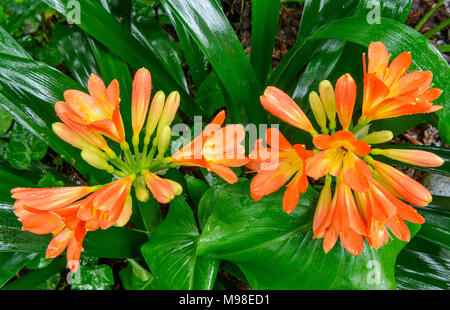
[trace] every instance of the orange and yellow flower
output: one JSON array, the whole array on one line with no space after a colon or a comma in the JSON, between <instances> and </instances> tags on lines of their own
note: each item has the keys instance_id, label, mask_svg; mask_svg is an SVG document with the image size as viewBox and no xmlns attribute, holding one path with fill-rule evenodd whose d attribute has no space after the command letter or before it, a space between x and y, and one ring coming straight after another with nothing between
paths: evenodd
<instances>
[{"instance_id":1,"label":"orange and yellow flower","mask_svg":"<svg viewBox=\"0 0 450 310\"><path fill-rule=\"evenodd\" d=\"M200 135L173 155L171 159L173 162L180 163L184 165L197 166L203 167L217 174L229 183L235 183L237 180L237 176L230 167L238 167L246 164L248 161L245 155L245 150L241 143L245 137L245 132L242 125L234 124L221 127L225 120L225 112L221 111L213 120L210 124L207 125Z\"/></svg>"},{"instance_id":2,"label":"orange and yellow flower","mask_svg":"<svg viewBox=\"0 0 450 310\"><path fill-rule=\"evenodd\" d=\"M373 42L369 45L368 54L368 63L366 68L366 57L363 53L364 85L364 94L362 108L362 116L359 122L366 123L372 120L382 119L396 117L404 115L422 113L428 113L435 112L443 107L439 105L433 105L433 101L439 97L442 91L436 88L430 88L432 80L432 72L428 71L414 71L410 73L406 73L411 65L412 58L410 52L405 52L398 55L389 65L389 60L390 56L385 46L382 42Z\"/></svg>"},{"instance_id":3,"label":"orange and yellow flower","mask_svg":"<svg viewBox=\"0 0 450 310\"><path fill-rule=\"evenodd\" d=\"M292 178L286 187L283 200L283 209L288 213L292 212L297 205L301 193L305 193L308 186L308 182L304 167L307 158L314 154L312 151L306 150L304 145L300 144L291 145L277 129L271 128L266 130L266 141L270 148L263 147L260 140L256 141L255 148L249 155L249 162L247 166L251 169L258 172L251 183L250 190L251 195L255 201L278 190Z\"/></svg>"}]
</instances>

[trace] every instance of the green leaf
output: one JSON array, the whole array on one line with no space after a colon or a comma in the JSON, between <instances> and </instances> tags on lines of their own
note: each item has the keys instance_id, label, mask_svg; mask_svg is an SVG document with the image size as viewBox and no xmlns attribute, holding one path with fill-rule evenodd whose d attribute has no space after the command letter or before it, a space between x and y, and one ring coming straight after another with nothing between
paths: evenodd
<instances>
[{"instance_id":1,"label":"green leaf","mask_svg":"<svg viewBox=\"0 0 450 310\"><path fill-rule=\"evenodd\" d=\"M79 270L75 273L71 273L71 280L72 290L109 290L111 286L115 283L112 269L107 265L103 264L101 265L92 267L84 266L80 266Z\"/></svg>"},{"instance_id":2,"label":"green leaf","mask_svg":"<svg viewBox=\"0 0 450 310\"><path fill-rule=\"evenodd\" d=\"M203 194L208 190L210 186L201 180L189 175L185 175L184 177L187 183L187 186L189 194L195 206L198 206L201 198L202 198Z\"/></svg>"},{"instance_id":3,"label":"green leaf","mask_svg":"<svg viewBox=\"0 0 450 310\"><path fill-rule=\"evenodd\" d=\"M201 235L197 251L198 256L207 255L220 259L228 260L239 266L253 289L390 289L395 288L394 270L395 258L406 243L397 239L391 240L378 251L365 244L362 255L354 256L348 253L339 242L330 252L324 253L321 239L313 239L312 224L317 193L311 189L301 196L298 207L290 214L285 213L282 208L282 190L255 202L249 195L249 182L242 182L215 189L214 194L208 196L208 201L202 201L201 208L212 204L213 208ZM409 225L413 236L421 225Z\"/></svg>"},{"instance_id":4,"label":"green leaf","mask_svg":"<svg viewBox=\"0 0 450 310\"><path fill-rule=\"evenodd\" d=\"M13 118L7 113L0 109L0 136L6 134L8 131L12 123Z\"/></svg>"},{"instance_id":5,"label":"green leaf","mask_svg":"<svg viewBox=\"0 0 450 310\"><path fill-rule=\"evenodd\" d=\"M162 221L162 215L159 203L154 198L150 192L150 197L147 202L143 202L136 200L138 207L139 213L141 217L147 233L154 233Z\"/></svg>"},{"instance_id":6,"label":"green leaf","mask_svg":"<svg viewBox=\"0 0 450 310\"><path fill-rule=\"evenodd\" d=\"M92 73L99 75L99 70L95 59L90 47L85 33L76 26L60 23L53 28L52 33L54 40L57 42L59 51L63 57L65 63L76 81L85 87L87 87L89 78Z\"/></svg>"},{"instance_id":7,"label":"green leaf","mask_svg":"<svg viewBox=\"0 0 450 310\"><path fill-rule=\"evenodd\" d=\"M54 290L59 282L60 280L60 271L66 267L66 261L61 258L57 259L50 264L44 268L31 272L16 280L3 287L4 290Z\"/></svg>"},{"instance_id":8,"label":"green leaf","mask_svg":"<svg viewBox=\"0 0 450 310\"><path fill-rule=\"evenodd\" d=\"M181 22L208 59L228 93L231 101L228 106L233 122L247 123L251 122L257 124L263 122L266 118L265 114L259 102L260 87L249 61L236 35L222 10L218 6L214 1L210 0L187 1L175 0L168 1L162 0L176 18ZM247 112L252 110L252 114Z\"/></svg>"},{"instance_id":9,"label":"green leaf","mask_svg":"<svg viewBox=\"0 0 450 310\"><path fill-rule=\"evenodd\" d=\"M280 9L280 0L265 1L253 0L251 4L252 13L251 32L251 48L250 61L257 77L260 85L264 86L266 82L268 74L272 67L272 58L278 26L279 13Z\"/></svg>"},{"instance_id":10,"label":"green leaf","mask_svg":"<svg viewBox=\"0 0 450 310\"><path fill-rule=\"evenodd\" d=\"M152 290L156 289L153 283L154 278L153 278L152 274L136 262L133 260L128 260L129 264L123 269L119 271L119 276L125 289L128 290Z\"/></svg>"},{"instance_id":11,"label":"green leaf","mask_svg":"<svg viewBox=\"0 0 450 310\"><path fill-rule=\"evenodd\" d=\"M42 141L35 136L30 133L22 126L16 122L13 128L12 133L8 147L6 150L5 158L13 167L19 170L24 170L30 165L32 160L38 160L42 159L45 155L47 151L47 147L46 143Z\"/></svg>"},{"instance_id":12,"label":"green leaf","mask_svg":"<svg viewBox=\"0 0 450 310\"><path fill-rule=\"evenodd\" d=\"M201 84L199 84L198 91L194 100L196 104L200 106L206 111L205 116L210 117L221 108L226 106L226 101L222 92L217 75L214 71L205 78Z\"/></svg>"},{"instance_id":13,"label":"green leaf","mask_svg":"<svg viewBox=\"0 0 450 310\"><path fill-rule=\"evenodd\" d=\"M199 236L197 225L192 211L185 201L181 197L177 197L171 202L168 215L149 242L145 243L142 247L142 254L154 276L158 288L165 289L178 289L182 290L191 289L212 289L219 265L219 260L214 259L207 256L197 257L196 255L197 243Z\"/></svg>"},{"instance_id":14,"label":"green leaf","mask_svg":"<svg viewBox=\"0 0 450 310\"><path fill-rule=\"evenodd\" d=\"M32 253L13 253L7 252L1 253L0 251L0 288L10 279L24 267L29 262L38 254Z\"/></svg>"},{"instance_id":15,"label":"green leaf","mask_svg":"<svg viewBox=\"0 0 450 310\"><path fill-rule=\"evenodd\" d=\"M386 18L391 18L399 21L405 23L410 11L413 1L414 0L383 0L375 1L367 0L363 0L359 2L357 15L364 17L371 21L372 17L371 14L379 14L379 16Z\"/></svg>"},{"instance_id":16,"label":"green leaf","mask_svg":"<svg viewBox=\"0 0 450 310\"><path fill-rule=\"evenodd\" d=\"M161 4L171 21L177 33L182 49L184 56L189 67L189 72L192 77L194 84L195 88L198 88L199 86L204 80L207 77L209 69L209 63L207 59L193 39L181 21L176 18L172 13L170 9L165 2L161 3ZM161 17L162 16L158 15L159 20L161 21Z\"/></svg>"},{"instance_id":17,"label":"green leaf","mask_svg":"<svg viewBox=\"0 0 450 310\"><path fill-rule=\"evenodd\" d=\"M450 89L448 82L450 79L450 71L448 63L430 41L422 35L411 28L396 21L391 19L381 18L381 24L368 24L364 18L356 16L331 22L317 31L309 37L310 40L325 39L336 39L345 40L367 46L374 41L380 41L384 43L391 54L395 56L405 51L410 51L412 55L412 64L410 70L432 71L434 75L433 80L434 87L442 89L444 93L434 102L445 107L437 112L441 123L448 127L450 123L450 104ZM374 128L395 128L394 133L398 134L418 124L423 117L423 115L412 117L407 117L401 122L397 119L390 119L379 121L374 123ZM445 142L449 142L449 132L443 131L442 134ZM359 31L353 31L356 27Z\"/></svg>"}]
</instances>

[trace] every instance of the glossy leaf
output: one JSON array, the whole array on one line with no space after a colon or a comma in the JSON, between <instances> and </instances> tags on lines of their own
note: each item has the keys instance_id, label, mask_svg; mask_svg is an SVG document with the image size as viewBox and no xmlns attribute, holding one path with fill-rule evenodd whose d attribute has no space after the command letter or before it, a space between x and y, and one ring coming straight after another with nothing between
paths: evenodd
<instances>
[{"instance_id":1,"label":"glossy leaf","mask_svg":"<svg viewBox=\"0 0 450 310\"><path fill-rule=\"evenodd\" d=\"M0 136L6 134L8 131L12 123L12 117L7 113L0 109Z\"/></svg>"},{"instance_id":2,"label":"glossy leaf","mask_svg":"<svg viewBox=\"0 0 450 310\"><path fill-rule=\"evenodd\" d=\"M10 279L17 273L29 262L38 254L32 253L24 253L0 252L0 288Z\"/></svg>"},{"instance_id":3,"label":"glossy leaf","mask_svg":"<svg viewBox=\"0 0 450 310\"><path fill-rule=\"evenodd\" d=\"M234 122L249 123L263 123L266 117L259 103L260 87L249 61L236 35L228 21L223 11L211 0L186 1L176 0L162 0L163 3L169 7L172 13L185 27L194 40L199 46L208 59L228 93L230 98L229 111L231 118ZM252 114L247 112L252 110Z\"/></svg>"},{"instance_id":4,"label":"glossy leaf","mask_svg":"<svg viewBox=\"0 0 450 310\"><path fill-rule=\"evenodd\" d=\"M222 92L216 73L213 71L208 75L198 87L198 91L194 99L197 104L205 110L205 116L210 117L220 109L226 106L226 100Z\"/></svg>"},{"instance_id":5,"label":"glossy leaf","mask_svg":"<svg viewBox=\"0 0 450 310\"><path fill-rule=\"evenodd\" d=\"M327 255L322 248L322 240L312 239L312 221L317 193L311 189L301 196L299 204L291 214L286 214L282 208L282 192L279 191L256 202L249 196L249 182L242 182L216 189L209 199L202 200L201 209L212 203L213 208L201 235L197 251L198 256L209 255L218 258L228 260L239 266L253 289L390 289L395 288L394 270L395 258L406 243L397 239L391 240L379 250L375 250L365 244L363 252L360 256L351 256L339 242ZM414 236L421 225L408 225Z\"/></svg>"},{"instance_id":6,"label":"glossy leaf","mask_svg":"<svg viewBox=\"0 0 450 310\"><path fill-rule=\"evenodd\" d=\"M112 268L105 264L92 267L84 266L80 266L79 270L75 273L71 274L71 285L72 290L109 290L111 285L115 284Z\"/></svg>"},{"instance_id":7,"label":"glossy leaf","mask_svg":"<svg viewBox=\"0 0 450 310\"><path fill-rule=\"evenodd\" d=\"M6 285L3 289L6 290L34 290L38 289L45 290L54 290L59 282L60 280L60 271L66 267L66 263L63 258L59 258L54 261L49 265L42 269L31 272L16 280Z\"/></svg>"},{"instance_id":8,"label":"glossy leaf","mask_svg":"<svg viewBox=\"0 0 450 310\"><path fill-rule=\"evenodd\" d=\"M198 228L191 209L181 197L177 197L171 202L168 215L149 242L145 243L142 247L142 254L154 276L157 287L161 289L212 289L219 265L219 261L208 256L196 257L196 253L197 243L199 236Z\"/></svg>"},{"instance_id":9,"label":"glossy leaf","mask_svg":"<svg viewBox=\"0 0 450 310\"><path fill-rule=\"evenodd\" d=\"M278 26L279 13L280 9L280 1L278 0L267 1L253 0L251 4L252 11L251 32L251 48L250 61L260 84L262 88L266 82L268 74L272 67L272 58Z\"/></svg>"},{"instance_id":10,"label":"glossy leaf","mask_svg":"<svg viewBox=\"0 0 450 310\"><path fill-rule=\"evenodd\" d=\"M199 205L200 200L205 192L209 189L209 185L207 184L203 181L194 177L189 175L185 175L184 177L186 181L189 194L195 206Z\"/></svg>"},{"instance_id":11,"label":"glossy leaf","mask_svg":"<svg viewBox=\"0 0 450 310\"><path fill-rule=\"evenodd\" d=\"M380 17L391 18L399 21L405 23L410 11L413 1L414 0L383 0L375 1L367 0L363 0L359 2L357 14L361 16L366 17L367 22L375 22L377 21L372 14L379 14Z\"/></svg>"},{"instance_id":12,"label":"glossy leaf","mask_svg":"<svg viewBox=\"0 0 450 310\"><path fill-rule=\"evenodd\" d=\"M125 290L152 290L156 289L153 282L154 279L151 273L144 268L133 260L129 260L129 264L123 269L119 271L119 276L121 280Z\"/></svg>"}]
</instances>

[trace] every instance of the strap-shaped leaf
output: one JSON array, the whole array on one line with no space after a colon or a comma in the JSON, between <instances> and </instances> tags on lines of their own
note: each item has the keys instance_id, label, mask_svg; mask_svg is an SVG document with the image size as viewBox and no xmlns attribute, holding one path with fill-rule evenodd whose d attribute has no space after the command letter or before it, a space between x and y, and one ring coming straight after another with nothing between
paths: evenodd
<instances>
[{"instance_id":1,"label":"strap-shaped leaf","mask_svg":"<svg viewBox=\"0 0 450 310\"><path fill-rule=\"evenodd\" d=\"M18 272L29 262L38 254L35 253L24 253L16 252L18 253L8 252L0 252L0 287L1 287Z\"/></svg>"},{"instance_id":2,"label":"strap-shaped leaf","mask_svg":"<svg viewBox=\"0 0 450 310\"><path fill-rule=\"evenodd\" d=\"M197 257L196 253L199 234L196 222L192 211L189 206L182 197L177 197L171 202L168 215L156 232L148 242L142 246L142 254L155 278L156 286L160 289L212 289L219 265L219 260L206 256Z\"/></svg>"},{"instance_id":3,"label":"strap-shaped leaf","mask_svg":"<svg viewBox=\"0 0 450 310\"><path fill-rule=\"evenodd\" d=\"M211 203L213 208L200 237L197 255L208 255L233 262L239 266L253 289L395 289L394 266L396 257L406 243L395 238L376 251L365 243L363 253L357 257L349 254L339 242L328 254L323 251L321 239L313 239L312 224L317 194L313 189L301 196L298 206L290 215L286 214L282 208L282 190L255 202L249 195L249 182L243 182L216 189L209 199L203 199L200 208L209 208ZM408 225L413 236L421 225Z\"/></svg>"},{"instance_id":4,"label":"strap-shaped leaf","mask_svg":"<svg viewBox=\"0 0 450 310\"><path fill-rule=\"evenodd\" d=\"M228 93L230 98L229 112L231 113L231 119L235 122L247 123L250 122L257 124L265 121L266 115L259 102L260 90L261 89L248 59L236 35L222 10L217 5L213 0L201 0L193 1L171 0L172 1L163 0L162 3L169 7L173 15L181 22L208 59Z\"/></svg>"}]
</instances>

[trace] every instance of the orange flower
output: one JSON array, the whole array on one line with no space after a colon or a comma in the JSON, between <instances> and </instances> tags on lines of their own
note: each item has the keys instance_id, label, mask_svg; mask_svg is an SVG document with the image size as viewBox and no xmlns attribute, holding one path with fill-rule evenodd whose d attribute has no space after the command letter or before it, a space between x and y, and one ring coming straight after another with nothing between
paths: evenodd
<instances>
[{"instance_id":1,"label":"orange flower","mask_svg":"<svg viewBox=\"0 0 450 310\"><path fill-rule=\"evenodd\" d=\"M366 235L366 226L359 212L351 190L344 180L340 179L337 184L336 191L331 204L327 198L321 209L316 211L315 220L314 238L319 237L323 237L323 248L325 252L329 252L334 246L338 237L341 239L342 244L347 251L353 255L360 255L363 249L363 236Z\"/></svg>"},{"instance_id":2,"label":"orange flower","mask_svg":"<svg viewBox=\"0 0 450 310\"><path fill-rule=\"evenodd\" d=\"M76 90L67 90L64 94L65 102L58 102L55 107L56 112L64 123L79 133L85 131L91 131L98 132L105 135L115 141L121 143L125 141L124 129L119 107L120 100L118 80L113 80L107 88L101 79L92 73L88 82L89 95L83 92Z\"/></svg>"},{"instance_id":3,"label":"orange flower","mask_svg":"<svg viewBox=\"0 0 450 310\"><path fill-rule=\"evenodd\" d=\"M78 186L74 187L43 188L15 188L11 190L12 198L16 199L15 206L18 207L20 206L26 209L32 209L45 211L57 209L71 204L98 189L98 186L87 187L89 186Z\"/></svg>"},{"instance_id":4,"label":"orange flower","mask_svg":"<svg viewBox=\"0 0 450 310\"><path fill-rule=\"evenodd\" d=\"M418 214L414 208L404 203L383 187L381 184L374 180L368 192L364 193L359 193L355 192L357 203L363 217L368 228L368 232L366 238L369 243L373 248L378 249L389 240L389 236L385 226L387 225L392 233L398 238L403 241L410 241L410 232L404 220L415 223L420 224L424 223L424 218Z\"/></svg>"},{"instance_id":5,"label":"orange flower","mask_svg":"<svg viewBox=\"0 0 450 310\"><path fill-rule=\"evenodd\" d=\"M368 54L368 65L366 70L366 63L365 54L363 54L364 84L364 93L361 122L366 123L373 120L396 117L402 115L435 112L443 107L431 103L438 98L442 92L439 88L430 88L433 74L429 71L414 71L405 75L411 64L411 56L409 52L404 52L399 55L388 65L390 56L385 46L382 42L373 42L369 45Z\"/></svg>"},{"instance_id":6,"label":"orange flower","mask_svg":"<svg viewBox=\"0 0 450 310\"><path fill-rule=\"evenodd\" d=\"M306 131L312 134L316 134L317 133L314 129L311 123L307 117L297 104L285 93L279 89L272 86L268 86L264 92L264 95L260 97L261 104L266 110L275 116L289 124L298 128Z\"/></svg>"},{"instance_id":7,"label":"orange flower","mask_svg":"<svg viewBox=\"0 0 450 310\"><path fill-rule=\"evenodd\" d=\"M292 212L297 205L301 193L305 193L308 186L308 182L304 167L306 158L314 154L312 151L307 151L303 145L299 144L291 145L277 129L271 128L266 130L266 139L267 143L272 148L265 148L261 146L261 140L258 140L255 145L255 150L249 154L250 161L248 166L259 172L251 182L250 191L251 195L255 201L280 189L293 176L286 189L283 200L283 209L288 213Z\"/></svg>"},{"instance_id":8,"label":"orange flower","mask_svg":"<svg viewBox=\"0 0 450 310\"><path fill-rule=\"evenodd\" d=\"M46 258L54 258L58 256L67 248L67 258L68 266L72 272L76 272L79 267L80 252L83 251L82 243L86 233L85 223L76 217L77 212L79 208L79 203L74 204L61 207L57 206L52 209L35 209L23 203L16 203L14 212L22 224L22 230L26 230L36 234L47 234L52 233L54 236L47 247Z\"/></svg>"},{"instance_id":9,"label":"orange flower","mask_svg":"<svg viewBox=\"0 0 450 310\"><path fill-rule=\"evenodd\" d=\"M131 110L132 120L133 136L137 139L142 128L147 114L150 100L152 84L151 79L151 75L149 71L145 68L141 68L136 72L133 83L132 90L132 112Z\"/></svg>"},{"instance_id":10,"label":"orange flower","mask_svg":"<svg viewBox=\"0 0 450 310\"><path fill-rule=\"evenodd\" d=\"M385 185L399 196L414 205L423 207L427 205L432 201L432 197L429 191L425 187L402 172L384 163L374 160L369 157L368 159L368 163L373 166L375 170L374 177L378 179L378 181Z\"/></svg>"},{"instance_id":11,"label":"orange flower","mask_svg":"<svg viewBox=\"0 0 450 310\"><path fill-rule=\"evenodd\" d=\"M225 119L225 112L221 111L213 120L210 124L206 126L202 133L187 145L182 148L171 157L172 161L186 165L203 167L217 174L228 182L234 184L237 180L237 175L228 167L238 167L244 165L248 162L244 154L245 150L241 143L245 137L245 132L243 126L234 124L221 127Z\"/></svg>"},{"instance_id":12,"label":"orange flower","mask_svg":"<svg viewBox=\"0 0 450 310\"><path fill-rule=\"evenodd\" d=\"M306 172L308 176L318 178L326 175L329 173L334 176L339 177L342 169L343 180L355 191L364 192L368 190L372 179L372 175L368 166L360 157L367 156L370 152L370 146L366 143L357 139L353 134L347 131L338 131L333 136L327 135L317 135L313 137L313 143L321 151L313 156L308 162L306 166Z\"/></svg>"},{"instance_id":13,"label":"orange flower","mask_svg":"<svg viewBox=\"0 0 450 310\"><path fill-rule=\"evenodd\" d=\"M389 158L406 163L412 165L423 167L436 167L440 166L445 162L442 158L430 152L420 150L402 149L372 149L371 154L378 155L382 155Z\"/></svg>"},{"instance_id":14,"label":"orange flower","mask_svg":"<svg viewBox=\"0 0 450 310\"><path fill-rule=\"evenodd\" d=\"M175 196L175 192L171 182L158 176L155 174L148 171L144 171L143 173L146 184L149 189L156 200L161 203L166 204L173 200Z\"/></svg>"},{"instance_id":15,"label":"orange flower","mask_svg":"<svg viewBox=\"0 0 450 310\"><path fill-rule=\"evenodd\" d=\"M89 231L97 230L99 228L106 229L114 225L121 215L123 211L134 179L134 175L122 178L111 183L103 187L80 202L80 207L77 213L78 218L86 222L86 229ZM130 210L125 209L125 213Z\"/></svg>"},{"instance_id":16,"label":"orange flower","mask_svg":"<svg viewBox=\"0 0 450 310\"><path fill-rule=\"evenodd\" d=\"M339 120L344 130L347 130L350 124L352 119L353 109L355 104L356 96L356 84L350 74L345 74L337 80L335 90L336 109L337 111Z\"/></svg>"}]
</instances>

